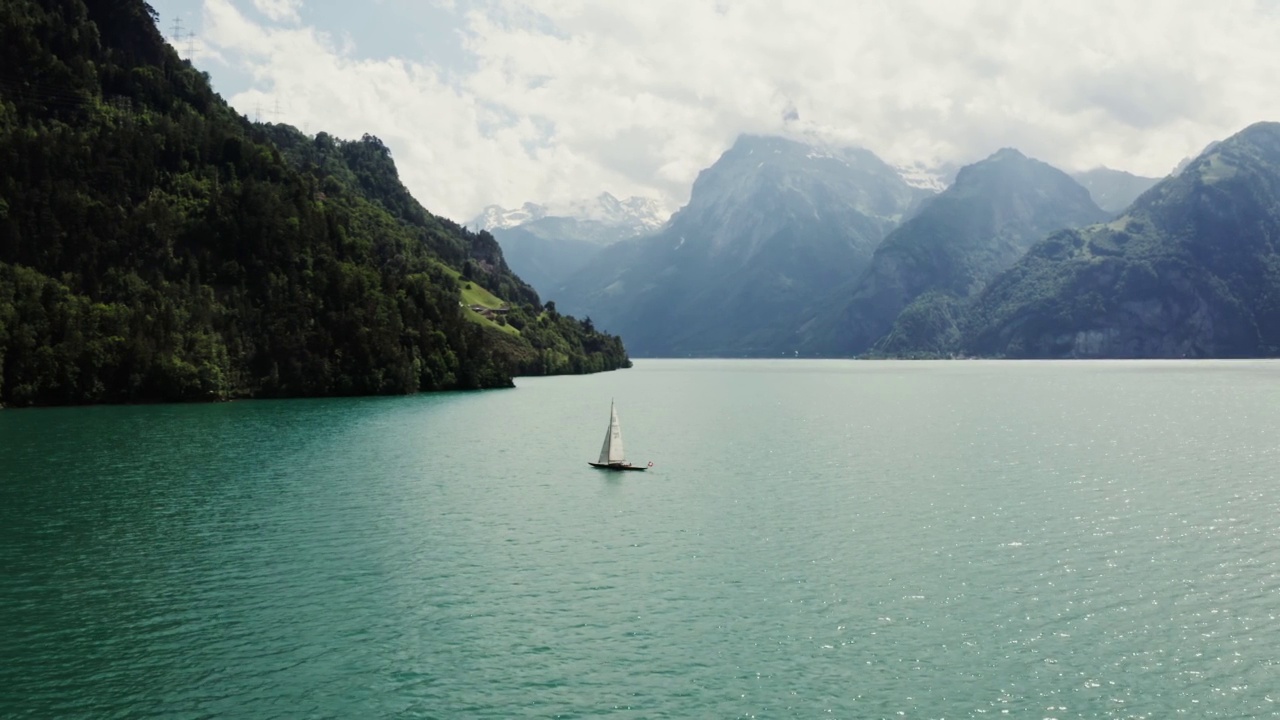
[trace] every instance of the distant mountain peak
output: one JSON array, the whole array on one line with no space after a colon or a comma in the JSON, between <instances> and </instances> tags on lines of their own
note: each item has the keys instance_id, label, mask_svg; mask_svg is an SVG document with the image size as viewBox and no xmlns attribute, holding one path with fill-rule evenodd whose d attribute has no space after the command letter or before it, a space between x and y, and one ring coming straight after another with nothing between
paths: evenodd
<instances>
[{"instance_id":1,"label":"distant mountain peak","mask_svg":"<svg viewBox=\"0 0 1280 720\"><path fill-rule=\"evenodd\" d=\"M993 183L1004 185L1010 184L1023 185L1034 182L1065 183L1070 186L1078 185L1069 175L1043 161L1031 158L1012 148L1003 148L982 160L961 168L952 187L960 188L985 186Z\"/></svg>"},{"instance_id":2,"label":"distant mountain peak","mask_svg":"<svg viewBox=\"0 0 1280 720\"><path fill-rule=\"evenodd\" d=\"M601 249L619 242L658 232L666 224L668 213L660 202L652 198L632 197L622 200L607 191L593 197L545 206L527 202L520 211L505 211L500 208L482 215L473 222L482 225L500 219L504 224L492 225L492 232L502 247L510 266L542 293L549 294L557 287L561 279L579 267Z\"/></svg>"},{"instance_id":3,"label":"distant mountain peak","mask_svg":"<svg viewBox=\"0 0 1280 720\"><path fill-rule=\"evenodd\" d=\"M998 150L989 157L989 159L1025 159L1028 157L1015 148L1010 147L1006 147Z\"/></svg>"},{"instance_id":4,"label":"distant mountain peak","mask_svg":"<svg viewBox=\"0 0 1280 720\"><path fill-rule=\"evenodd\" d=\"M852 276L867 264L878 242L929 193L909 186L893 168L865 149L772 136L741 135L708 167L699 172L687 203L656 236L610 245L570 276L557 288L556 299L563 309L585 311L598 325L626 335L629 351L642 356L775 356L780 352L795 353L798 329Z\"/></svg>"},{"instance_id":5,"label":"distant mountain peak","mask_svg":"<svg viewBox=\"0 0 1280 720\"><path fill-rule=\"evenodd\" d=\"M989 280L1018 260L1034 243L1052 231L1067 227L1078 227L1105 220L1107 215L1094 204L1086 190L1062 171L1007 148L960 170L954 184L922 206L918 213L889 233L877 248L869 266L852 287L852 297L844 309L835 308L808 328L807 346L821 353L853 354L875 349L896 353L904 347L921 347L934 352L956 332L950 317L957 304L981 291Z\"/></svg>"},{"instance_id":6,"label":"distant mountain peak","mask_svg":"<svg viewBox=\"0 0 1280 720\"><path fill-rule=\"evenodd\" d=\"M490 205L485 207L481 214L467 224L479 230L490 230L511 228L547 216L547 207L530 202L525 202L520 208L512 210L505 209L498 205Z\"/></svg>"},{"instance_id":7,"label":"distant mountain peak","mask_svg":"<svg viewBox=\"0 0 1280 720\"><path fill-rule=\"evenodd\" d=\"M657 230L665 224L668 215L663 205L656 199L634 196L621 201L607 190L592 198L569 201L548 206L527 201L519 209L509 210L497 205L488 206L468 224L479 229L492 230L505 230L529 224L545 219L557 218L597 224L606 228L624 230L626 234L638 235Z\"/></svg>"},{"instance_id":8,"label":"distant mountain peak","mask_svg":"<svg viewBox=\"0 0 1280 720\"><path fill-rule=\"evenodd\" d=\"M650 231L655 231L663 226L669 216L664 206L657 199L635 196L621 200L606 190L593 198L573 201L552 207L547 215L597 222L609 227L624 227L633 228L639 234Z\"/></svg>"},{"instance_id":9,"label":"distant mountain peak","mask_svg":"<svg viewBox=\"0 0 1280 720\"><path fill-rule=\"evenodd\" d=\"M919 194L916 189L908 186L895 169L864 148L823 143L809 143L785 137L742 134L713 165L700 172L694 183L688 204L672 217L672 223L686 223L696 217L708 224L700 234L710 237L712 246L718 247L733 238L757 233L731 229L723 222L730 214L747 224L781 222L781 218L769 215L753 217L762 212L760 201L776 199L778 193L807 197L810 206L832 193L840 195L860 213L867 216L897 222L903 210L902 198Z\"/></svg>"}]
</instances>

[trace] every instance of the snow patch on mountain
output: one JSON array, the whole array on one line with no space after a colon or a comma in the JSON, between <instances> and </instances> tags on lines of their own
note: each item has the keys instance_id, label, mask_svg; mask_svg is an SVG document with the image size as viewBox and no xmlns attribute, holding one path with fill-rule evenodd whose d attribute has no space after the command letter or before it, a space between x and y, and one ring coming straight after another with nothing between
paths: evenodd
<instances>
[{"instance_id":1,"label":"snow patch on mountain","mask_svg":"<svg viewBox=\"0 0 1280 720\"><path fill-rule=\"evenodd\" d=\"M655 231L663 226L669 216L664 207L655 199L634 196L621 201L609 192L604 192L594 198L574 201L554 206L547 213L551 215L569 217L581 220L598 222L606 226L635 228L637 234Z\"/></svg>"},{"instance_id":2,"label":"snow patch on mountain","mask_svg":"<svg viewBox=\"0 0 1280 720\"><path fill-rule=\"evenodd\" d=\"M526 201L519 209L510 210L492 204L468 224L472 227L487 230L509 229L543 220L561 219L620 232L624 236L642 235L657 231L665 225L669 214L660 202L652 198L634 197L620 200L607 191L596 197L546 205ZM620 234L612 231L609 235Z\"/></svg>"},{"instance_id":3,"label":"snow patch on mountain","mask_svg":"<svg viewBox=\"0 0 1280 720\"><path fill-rule=\"evenodd\" d=\"M481 230L509 229L547 216L548 212L547 207L527 201L520 208L509 210L496 205L490 205L485 207L481 214L468 223L468 226Z\"/></svg>"},{"instance_id":4,"label":"snow patch on mountain","mask_svg":"<svg viewBox=\"0 0 1280 720\"><path fill-rule=\"evenodd\" d=\"M942 168L930 168L918 163L910 165L898 165L893 167L902 179L910 186L940 193L948 187L955 173Z\"/></svg>"}]
</instances>

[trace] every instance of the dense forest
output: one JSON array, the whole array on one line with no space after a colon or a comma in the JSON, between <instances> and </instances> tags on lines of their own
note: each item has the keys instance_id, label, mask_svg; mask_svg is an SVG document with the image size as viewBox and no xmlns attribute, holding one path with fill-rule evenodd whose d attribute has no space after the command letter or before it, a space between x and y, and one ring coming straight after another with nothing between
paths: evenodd
<instances>
[{"instance_id":1,"label":"dense forest","mask_svg":"<svg viewBox=\"0 0 1280 720\"><path fill-rule=\"evenodd\" d=\"M179 58L158 32L153 8L140 0L8 0L0 5L0 405L209 400L249 397L375 394L510 386L513 374L591 373L630 365L620 339L557 311L510 271L490 234L472 233L423 209L400 183L388 149L374 136L344 142L322 133L312 138L289 127L253 125L212 92L207 76Z\"/></svg>"}]
</instances>

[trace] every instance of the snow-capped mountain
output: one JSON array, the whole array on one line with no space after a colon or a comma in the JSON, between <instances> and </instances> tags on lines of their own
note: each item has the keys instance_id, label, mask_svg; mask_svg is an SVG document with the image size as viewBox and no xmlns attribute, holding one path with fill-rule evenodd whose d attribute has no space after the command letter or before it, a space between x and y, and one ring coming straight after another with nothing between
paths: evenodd
<instances>
[{"instance_id":1,"label":"snow-capped mountain","mask_svg":"<svg viewBox=\"0 0 1280 720\"><path fill-rule=\"evenodd\" d=\"M470 222L469 226L487 230L509 229L549 218L576 221L593 225L602 232L602 244L614 241L619 237L630 237L656 231L664 225L669 215L656 199L633 196L622 201L607 191L595 197L555 204L550 206L526 201L519 209L506 209L496 205L487 206L482 213Z\"/></svg>"},{"instance_id":2,"label":"snow-capped mountain","mask_svg":"<svg viewBox=\"0 0 1280 720\"><path fill-rule=\"evenodd\" d=\"M637 197L620 200L607 191L593 198L548 206L527 202L518 210L508 210L495 205L487 207L469 226L490 231L499 242L509 265L520 277L543 293L559 284L563 278L580 267L599 250L620 241L654 233L664 227L668 216L661 204L654 199Z\"/></svg>"},{"instance_id":3,"label":"snow-capped mountain","mask_svg":"<svg viewBox=\"0 0 1280 720\"><path fill-rule=\"evenodd\" d=\"M622 201L606 191L594 198L567 203L560 207L554 207L547 215L569 217L581 220L597 222L605 226L630 229L634 235L646 234L660 229L670 216L656 199L634 196Z\"/></svg>"},{"instance_id":4,"label":"snow-capped mountain","mask_svg":"<svg viewBox=\"0 0 1280 720\"><path fill-rule=\"evenodd\" d=\"M525 202L520 208L512 210L505 209L497 205L490 205L485 207L481 214L469 222L468 226L481 230L492 230L511 228L547 216L547 210L545 206L530 202Z\"/></svg>"},{"instance_id":5,"label":"snow-capped mountain","mask_svg":"<svg viewBox=\"0 0 1280 720\"><path fill-rule=\"evenodd\" d=\"M919 163L909 165L898 165L893 167L899 175L909 186L939 193L951 185L955 178L958 168L952 164L948 164L936 167L928 167Z\"/></svg>"}]
</instances>

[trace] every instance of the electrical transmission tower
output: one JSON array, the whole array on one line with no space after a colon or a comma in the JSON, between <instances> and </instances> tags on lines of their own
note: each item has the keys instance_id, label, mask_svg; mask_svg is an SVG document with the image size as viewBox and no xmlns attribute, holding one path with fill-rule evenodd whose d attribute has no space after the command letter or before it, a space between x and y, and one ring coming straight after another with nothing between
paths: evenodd
<instances>
[{"instance_id":1,"label":"electrical transmission tower","mask_svg":"<svg viewBox=\"0 0 1280 720\"><path fill-rule=\"evenodd\" d=\"M180 17L175 17L173 25L172 41L176 49L179 44L185 41L187 46L186 58L191 59L194 48L194 32L190 31L183 32L182 21Z\"/></svg>"}]
</instances>

